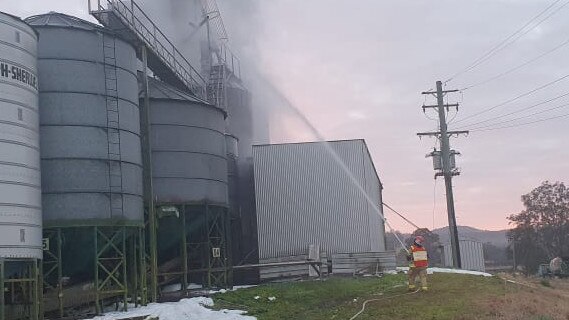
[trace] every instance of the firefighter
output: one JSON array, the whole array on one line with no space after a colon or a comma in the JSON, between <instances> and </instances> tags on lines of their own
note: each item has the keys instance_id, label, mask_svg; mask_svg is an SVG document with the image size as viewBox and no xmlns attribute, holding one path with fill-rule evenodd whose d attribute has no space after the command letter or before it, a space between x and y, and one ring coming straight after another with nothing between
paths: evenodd
<instances>
[{"instance_id":1,"label":"firefighter","mask_svg":"<svg viewBox=\"0 0 569 320\"><path fill-rule=\"evenodd\" d=\"M424 237L420 236L416 236L413 243L410 247L408 257L409 264L408 281L409 290L413 291L416 288L415 283L417 276L419 276L421 281L421 290L426 291L428 290L427 280L427 276L428 258L427 252L424 246L425 241Z\"/></svg>"}]
</instances>

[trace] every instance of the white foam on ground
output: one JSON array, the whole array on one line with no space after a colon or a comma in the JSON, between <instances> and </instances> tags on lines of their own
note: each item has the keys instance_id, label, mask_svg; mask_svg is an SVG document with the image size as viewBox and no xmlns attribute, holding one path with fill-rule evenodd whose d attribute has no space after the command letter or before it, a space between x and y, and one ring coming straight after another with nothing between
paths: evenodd
<instances>
[{"instance_id":1,"label":"white foam on ground","mask_svg":"<svg viewBox=\"0 0 569 320\"><path fill-rule=\"evenodd\" d=\"M208 294L212 295L211 294L223 293L221 294L231 291L237 291L235 290L250 288L258 286L256 285L242 285L240 286L235 286L231 289L229 290L225 289L215 290L210 290L209 289Z\"/></svg>"},{"instance_id":2,"label":"white foam on ground","mask_svg":"<svg viewBox=\"0 0 569 320\"><path fill-rule=\"evenodd\" d=\"M215 311L206 307L211 307L215 304L211 298L201 297L195 298L183 299L178 302L166 303L152 303L146 306L134 309L127 312L112 312L105 315L93 318L93 320L114 320L132 317L149 316L157 317L161 320L256 320L255 317L245 315L246 311L234 310L223 310Z\"/></svg>"},{"instance_id":3,"label":"white foam on ground","mask_svg":"<svg viewBox=\"0 0 569 320\"><path fill-rule=\"evenodd\" d=\"M475 275L479 276L492 277L492 275L484 272L467 270L457 269L445 268L434 267L426 269L428 274L439 273L447 273L460 274ZM397 267L395 272L407 272L409 269L409 267Z\"/></svg>"}]
</instances>

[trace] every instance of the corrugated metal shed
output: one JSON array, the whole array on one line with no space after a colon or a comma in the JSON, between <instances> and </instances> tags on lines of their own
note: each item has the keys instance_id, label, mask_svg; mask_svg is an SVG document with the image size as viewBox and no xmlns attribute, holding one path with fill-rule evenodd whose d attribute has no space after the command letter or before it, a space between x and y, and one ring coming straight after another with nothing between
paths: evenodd
<instances>
[{"instance_id":1,"label":"corrugated metal shed","mask_svg":"<svg viewBox=\"0 0 569 320\"><path fill-rule=\"evenodd\" d=\"M485 272L485 261L484 257L483 244L480 242L469 240L460 240L460 251L461 255L462 269L468 270ZM450 244L444 245L443 259L445 266L449 267L453 266L452 259L452 249Z\"/></svg>"},{"instance_id":2,"label":"corrugated metal shed","mask_svg":"<svg viewBox=\"0 0 569 320\"><path fill-rule=\"evenodd\" d=\"M383 214L381 207L381 184L364 141L360 140L269 145L253 146L253 155L260 259L306 254L310 244L319 244L322 250L330 254L341 252L345 253L385 251L384 225L378 213ZM337 162L334 152L350 172L346 172L341 164Z\"/></svg>"}]
</instances>

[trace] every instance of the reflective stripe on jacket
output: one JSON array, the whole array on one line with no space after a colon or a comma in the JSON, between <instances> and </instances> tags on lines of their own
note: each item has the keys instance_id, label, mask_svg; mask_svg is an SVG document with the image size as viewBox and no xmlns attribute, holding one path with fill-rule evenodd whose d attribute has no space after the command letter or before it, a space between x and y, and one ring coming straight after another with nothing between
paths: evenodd
<instances>
[{"instance_id":1,"label":"reflective stripe on jacket","mask_svg":"<svg viewBox=\"0 0 569 320\"><path fill-rule=\"evenodd\" d=\"M428 257L426 249L423 247L412 245L410 249L412 255L412 259L411 266L414 267L428 267Z\"/></svg>"}]
</instances>

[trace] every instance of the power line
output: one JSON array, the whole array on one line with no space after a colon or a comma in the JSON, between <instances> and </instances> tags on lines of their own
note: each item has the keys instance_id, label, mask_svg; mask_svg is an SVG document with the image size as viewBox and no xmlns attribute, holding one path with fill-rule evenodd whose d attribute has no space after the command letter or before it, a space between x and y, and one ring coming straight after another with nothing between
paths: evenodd
<instances>
[{"instance_id":1,"label":"power line","mask_svg":"<svg viewBox=\"0 0 569 320\"><path fill-rule=\"evenodd\" d=\"M527 115L503 121L482 126L472 128L471 130L476 130L493 127L494 126L512 122L532 117L536 115L563 108L569 106L569 102L565 104L561 105L551 108L540 111Z\"/></svg>"},{"instance_id":2,"label":"power line","mask_svg":"<svg viewBox=\"0 0 569 320\"><path fill-rule=\"evenodd\" d=\"M455 124L480 115L488 112L495 109L503 106L517 100L532 94L545 88L561 81L569 77L569 74L567 74L550 82L519 95L515 97L493 106L482 110L481 111L461 119L455 121Z\"/></svg>"},{"instance_id":3,"label":"power line","mask_svg":"<svg viewBox=\"0 0 569 320\"><path fill-rule=\"evenodd\" d=\"M464 88L460 90L466 90L483 85L503 77L528 65L554 52L569 44L569 38L563 42L555 47L529 60L523 63L505 71L489 78L483 81L478 82L469 86L464 87Z\"/></svg>"},{"instance_id":4,"label":"power line","mask_svg":"<svg viewBox=\"0 0 569 320\"><path fill-rule=\"evenodd\" d=\"M477 132L490 131L511 128L519 127L532 124L548 121L562 118L569 117L569 113L565 114L564 114L548 118L541 119L529 122L513 125L494 128L485 129L477 130L473 130L471 131Z\"/></svg>"},{"instance_id":5,"label":"power line","mask_svg":"<svg viewBox=\"0 0 569 320\"><path fill-rule=\"evenodd\" d=\"M534 104L530 106L501 115L484 120L459 126L458 129L474 126L485 123L495 120L499 119L515 114L532 109L536 107L553 101L559 99L563 97L569 96L569 92L563 94L547 100Z\"/></svg>"},{"instance_id":6,"label":"power line","mask_svg":"<svg viewBox=\"0 0 569 320\"><path fill-rule=\"evenodd\" d=\"M444 82L448 82L463 74L472 70L492 57L498 52L502 50L512 44L520 38L534 29L542 23L560 10L568 4L569 4L569 1L568 1L541 20L537 22L534 26L524 31L530 25L546 13L557 4L562 0L555 0L543 10L533 17L521 27L507 37L499 43L493 47L480 57L474 61L466 67L453 75Z\"/></svg>"}]
</instances>

